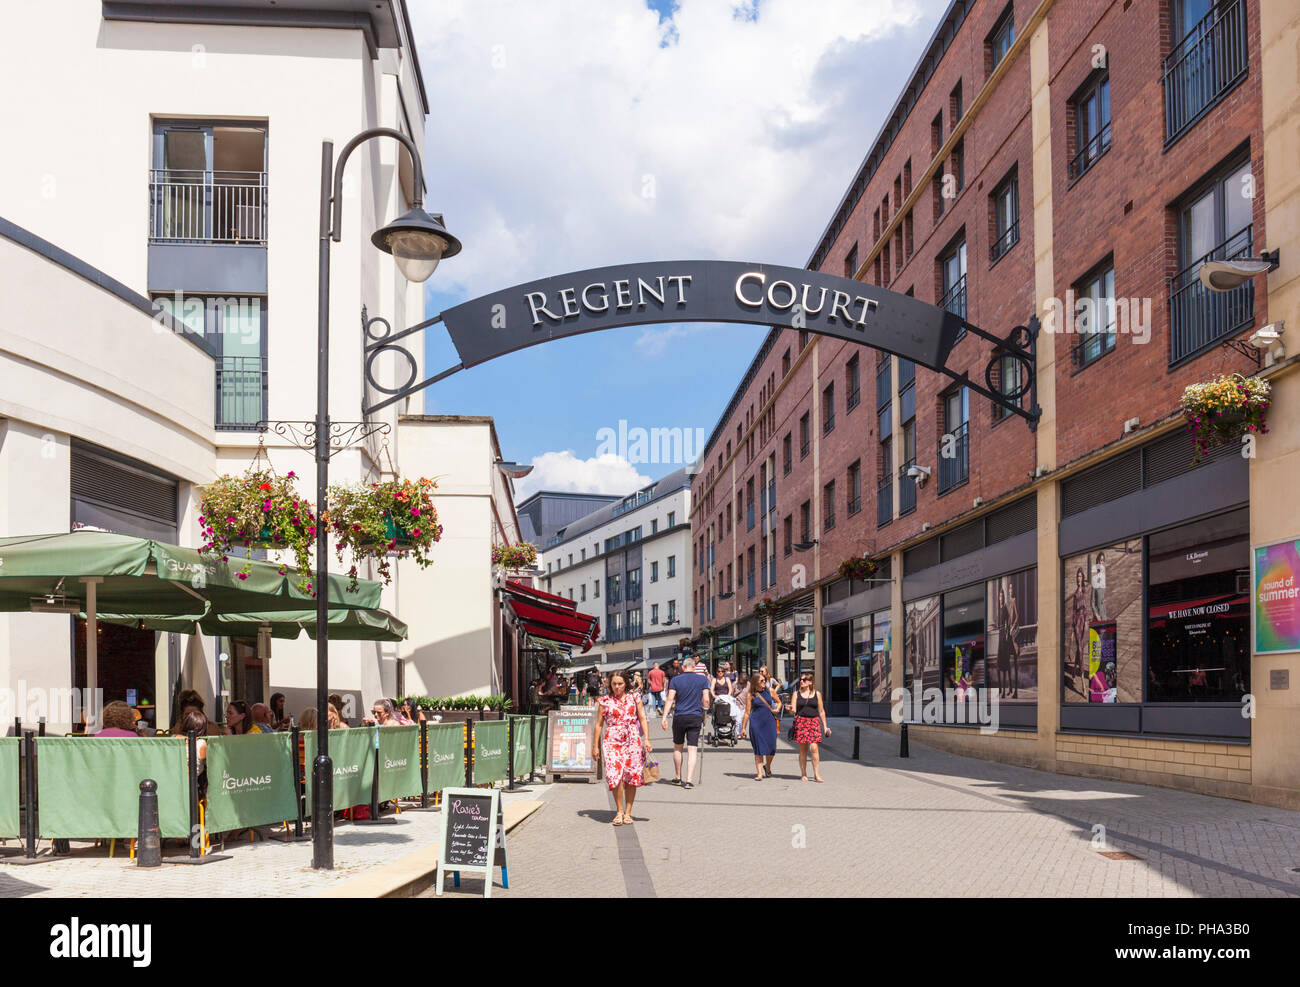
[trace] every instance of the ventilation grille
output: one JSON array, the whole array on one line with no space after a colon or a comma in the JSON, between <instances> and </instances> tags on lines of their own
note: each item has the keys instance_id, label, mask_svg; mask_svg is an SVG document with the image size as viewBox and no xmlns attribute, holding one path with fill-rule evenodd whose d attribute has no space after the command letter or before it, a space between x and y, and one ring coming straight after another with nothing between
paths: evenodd
<instances>
[{"instance_id":1,"label":"ventilation grille","mask_svg":"<svg viewBox=\"0 0 1300 987\"><path fill-rule=\"evenodd\" d=\"M941 537L940 553L942 561L946 562L978 550L983 547L984 534L983 529L983 521L979 520L963 526Z\"/></svg>"},{"instance_id":2,"label":"ventilation grille","mask_svg":"<svg viewBox=\"0 0 1300 987\"><path fill-rule=\"evenodd\" d=\"M1037 530L1036 497L1026 497L989 515L986 520L986 542L990 545L1003 541L1023 533Z\"/></svg>"},{"instance_id":3,"label":"ventilation grille","mask_svg":"<svg viewBox=\"0 0 1300 987\"><path fill-rule=\"evenodd\" d=\"M1069 517L1140 490L1142 483L1142 459L1140 450L1133 450L1111 461L1085 472L1062 484L1062 517Z\"/></svg>"},{"instance_id":4,"label":"ventilation grille","mask_svg":"<svg viewBox=\"0 0 1300 987\"><path fill-rule=\"evenodd\" d=\"M939 548L938 539L931 540L904 552L903 565L903 571L905 576L911 575L939 564Z\"/></svg>"},{"instance_id":5,"label":"ventilation grille","mask_svg":"<svg viewBox=\"0 0 1300 987\"><path fill-rule=\"evenodd\" d=\"M1240 453L1241 446L1236 443L1228 443L1209 450L1199 462L1194 462L1195 452L1193 441L1186 432L1179 431L1144 448L1144 486L1149 487L1174 478L1196 468Z\"/></svg>"},{"instance_id":6,"label":"ventilation grille","mask_svg":"<svg viewBox=\"0 0 1300 987\"><path fill-rule=\"evenodd\" d=\"M69 465L71 470L70 490L73 498L124 511L173 526L177 521L177 488L176 483L82 449L73 448Z\"/></svg>"}]
</instances>

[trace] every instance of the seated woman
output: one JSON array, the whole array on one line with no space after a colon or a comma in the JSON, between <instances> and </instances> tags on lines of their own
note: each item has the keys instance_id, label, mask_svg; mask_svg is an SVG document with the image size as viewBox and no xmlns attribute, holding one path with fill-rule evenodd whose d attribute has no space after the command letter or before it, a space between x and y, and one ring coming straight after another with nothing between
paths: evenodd
<instances>
[{"instance_id":1,"label":"seated woman","mask_svg":"<svg viewBox=\"0 0 1300 987\"><path fill-rule=\"evenodd\" d=\"M94 737L117 738L140 738L135 726L135 711L123 701L115 701L109 703L103 708L101 716L103 727Z\"/></svg>"},{"instance_id":2,"label":"seated woman","mask_svg":"<svg viewBox=\"0 0 1300 987\"><path fill-rule=\"evenodd\" d=\"M228 733L235 735L243 735L248 733L253 723L247 703L241 700L235 700L228 704L226 712L226 724Z\"/></svg>"}]
</instances>

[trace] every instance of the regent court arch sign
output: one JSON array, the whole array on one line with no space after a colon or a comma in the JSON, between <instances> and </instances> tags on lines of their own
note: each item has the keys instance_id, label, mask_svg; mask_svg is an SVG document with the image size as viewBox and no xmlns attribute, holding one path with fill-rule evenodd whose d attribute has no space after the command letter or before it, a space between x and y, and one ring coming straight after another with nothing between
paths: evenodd
<instances>
[{"instance_id":1,"label":"regent court arch sign","mask_svg":"<svg viewBox=\"0 0 1300 987\"><path fill-rule=\"evenodd\" d=\"M460 371L540 343L604 329L678 322L720 322L800 329L880 349L947 375L1035 426L1040 413L1036 400L1035 370L1036 316L1002 336L981 330L950 310L855 280L797 268L737 262L692 260L622 264L570 273L521 284L468 301L408 329L394 333L385 319L364 317L366 382L382 397L363 409L367 415ZM461 362L423 381L417 381L419 363L408 349L407 342L440 322L447 330ZM994 344L981 384L945 367L955 344L968 332ZM381 358L393 356L406 375L400 383L379 381L377 371Z\"/></svg>"}]
</instances>

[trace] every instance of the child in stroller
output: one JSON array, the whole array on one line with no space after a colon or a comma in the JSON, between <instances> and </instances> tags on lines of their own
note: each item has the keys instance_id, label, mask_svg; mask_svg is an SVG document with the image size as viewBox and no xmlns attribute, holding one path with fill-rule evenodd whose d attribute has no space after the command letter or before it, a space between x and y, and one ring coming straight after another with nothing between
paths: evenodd
<instances>
[{"instance_id":1,"label":"child in stroller","mask_svg":"<svg viewBox=\"0 0 1300 987\"><path fill-rule=\"evenodd\" d=\"M711 730L710 743L716 747L723 743L733 747L737 744L740 722L740 716L733 697L726 695L716 697L711 709Z\"/></svg>"}]
</instances>

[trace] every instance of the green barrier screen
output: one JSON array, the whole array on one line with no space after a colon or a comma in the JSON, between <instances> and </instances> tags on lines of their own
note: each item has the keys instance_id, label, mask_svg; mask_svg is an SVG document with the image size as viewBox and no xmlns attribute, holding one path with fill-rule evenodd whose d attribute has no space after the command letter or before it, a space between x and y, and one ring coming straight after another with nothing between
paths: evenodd
<instances>
[{"instance_id":1,"label":"green barrier screen","mask_svg":"<svg viewBox=\"0 0 1300 987\"><path fill-rule=\"evenodd\" d=\"M214 737L207 738L207 763L208 785L205 824L208 832L220 832L276 823L296 818L297 809L293 778L298 752L291 749L292 736L286 732L273 734Z\"/></svg>"},{"instance_id":2,"label":"green barrier screen","mask_svg":"<svg viewBox=\"0 0 1300 987\"><path fill-rule=\"evenodd\" d=\"M427 729L428 743L428 789L431 794L448 787L459 787L465 785L464 746L464 732L462 723L430 724Z\"/></svg>"},{"instance_id":3,"label":"green barrier screen","mask_svg":"<svg viewBox=\"0 0 1300 987\"><path fill-rule=\"evenodd\" d=\"M543 766L545 762L545 754L547 747L547 738L546 738L548 718L544 716L533 716L532 721L533 736L532 759L534 769Z\"/></svg>"},{"instance_id":4,"label":"green barrier screen","mask_svg":"<svg viewBox=\"0 0 1300 987\"><path fill-rule=\"evenodd\" d=\"M121 838L138 836L140 782L149 777L157 783L161 837L188 838L190 830L186 740L182 738L37 738L38 831L41 838Z\"/></svg>"},{"instance_id":5,"label":"green barrier screen","mask_svg":"<svg viewBox=\"0 0 1300 987\"><path fill-rule=\"evenodd\" d=\"M0 838L19 836L20 815L19 810L19 751L20 737L0 738Z\"/></svg>"},{"instance_id":6,"label":"green barrier screen","mask_svg":"<svg viewBox=\"0 0 1300 987\"><path fill-rule=\"evenodd\" d=\"M512 754L513 774L516 779L523 778L529 775L532 769L532 739L531 720L528 716L512 715L509 720L513 730L513 750Z\"/></svg>"},{"instance_id":7,"label":"green barrier screen","mask_svg":"<svg viewBox=\"0 0 1300 987\"><path fill-rule=\"evenodd\" d=\"M472 724L473 732L473 784L478 785L504 780L507 776L508 736L508 723L504 721L479 721Z\"/></svg>"},{"instance_id":8,"label":"green barrier screen","mask_svg":"<svg viewBox=\"0 0 1300 987\"><path fill-rule=\"evenodd\" d=\"M402 796L420 795L421 789L419 740L420 727L416 726L379 727L379 783L378 796L380 801L386 801Z\"/></svg>"},{"instance_id":9,"label":"green barrier screen","mask_svg":"<svg viewBox=\"0 0 1300 987\"><path fill-rule=\"evenodd\" d=\"M376 727L329 730L329 754L333 769L333 807L336 812L358 805L370 805L374 771L374 756ZM317 752L316 731L305 733L305 787L308 813L312 806L312 766Z\"/></svg>"}]
</instances>

